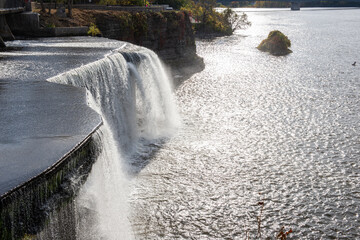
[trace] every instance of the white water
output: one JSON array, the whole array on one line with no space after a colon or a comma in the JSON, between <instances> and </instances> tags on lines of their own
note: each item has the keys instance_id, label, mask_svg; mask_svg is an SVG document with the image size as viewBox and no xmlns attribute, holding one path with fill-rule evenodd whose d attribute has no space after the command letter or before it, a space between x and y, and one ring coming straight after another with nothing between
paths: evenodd
<instances>
[{"instance_id":1,"label":"white water","mask_svg":"<svg viewBox=\"0 0 360 240\"><path fill-rule=\"evenodd\" d=\"M126 61L122 54L117 52L102 59L50 79L48 81L87 88L89 105L97 111L103 118L103 125L97 133L102 150L93 168L76 201L76 228L77 239L129 239L133 238L130 224L128 219L129 213L128 202L128 184L129 176L128 171L136 171L140 164L132 162L144 154L149 154L149 145L156 145L168 137L179 127L180 121L173 98L169 79L158 57L151 51L140 47L134 52L122 53L126 56L135 56L138 61L130 58L130 62Z\"/></svg>"},{"instance_id":2,"label":"white water","mask_svg":"<svg viewBox=\"0 0 360 240\"><path fill-rule=\"evenodd\" d=\"M136 177L131 197L132 225L138 239L159 239L163 240L184 239L216 240L225 239L275 239L283 225L287 232L291 227L293 232L288 239L360 239L360 91L360 65L352 66L353 61L360 62L360 9L329 11L314 11L303 9L297 12L291 11L252 12L248 14L252 27L239 31L232 36L197 42L197 53L204 58L205 69L184 82L176 91L177 100L183 121L183 128L161 148L146 167ZM283 57L276 57L259 51L255 47L274 29L280 30L291 39L293 53ZM258 234L258 221L259 217L261 221L261 238ZM262 217L259 202L264 202Z\"/></svg>"}]
</instances>

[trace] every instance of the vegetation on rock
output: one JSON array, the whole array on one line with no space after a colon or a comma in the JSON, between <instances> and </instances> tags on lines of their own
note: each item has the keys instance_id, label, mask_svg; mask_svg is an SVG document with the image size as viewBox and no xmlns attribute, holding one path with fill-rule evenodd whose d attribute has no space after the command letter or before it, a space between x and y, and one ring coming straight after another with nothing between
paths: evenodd
<instances>
[{"instance_id":1,"label":"vegetation on rock","mask_svg":"<svg viewBox=\"0 0 360 240\"><path fill-rule=\"evenodd\" d=\"M88 34L94 37L95 36L101 36L101 32L100 31L94 23L91 23L89 29Z\"/></svg>"},{"instance_id":2,"label":"vegetation on rock","mask_svg":"<svg viewBox=\"0 0 360 240\"><path fill-rule=\"evenodd\" d=\"M251 25L247 18L247 15L244 13L240 16L235 12L232 9L228 8L222 12L215 11L216 2L211 0L203 0L196 3L192 1L182 9L189 11L191 15L195 21L194 27L197 35L213 35L217 36L230 35L236 30L245 28Z\"/></svg>"},{"instance_id":3,"label":"vegetation on rock","mask_svg":"<svg viewBox=\"0 0 360 240\"><path fill-rule=\"evenodd\" d=\"M219 7L219 3L215 0L155 0L151 3L160 4L168 4L175 9L180 9L188 12L195 23L194 24L195 33L199 36L210 36L208 35L215 36L231 35L235 30L247 27L251 24L247 19L247 14L238 15L232 10L229 8L222 12L216 11L215 8Z\"/></svg>"},{"instance_id":4,"label":"vegetation on rock","mask_svg":"<svg viewBox=\"0 0 360 240\"><path fill-rule=\"evenodd\" d=\"M159 53L168 53L174 55L185 55L191 52L195 53L195 43L192 26L189 17L189 13L185 11L164 11L160 12L144 11L135 12L121 11L97 10L87 10L74 8L73 11L73 18L66 18L59 17L53 8L50 14L39 11L40 15L40 26L45 28L50 26L59 27L89 26L88 35L101 35L107 38L131 42L151 49Z\"/></svg>"},{"instance_id":5,"label":"vegetation on rock","mask_svg":"<svg viewBox=\"0 0 360 240\"><path fill-rule=\"evenodd\" d=\"M220 5L214 0L135 0L100 0L96 2L101 5L132 5L141 6L148 5L150 1L153 4L167 4L174 8L188 12L194 24L195 33L199 36L218 36L231 35L235 30L245 28L250 25L246 14L239 15L229 8L221 12L214 9ZM68 9L61 15L56 9L52 9L53 5L49 4L49 11L45 10L44 4L42 4L42 11L38 10L40 13L40 25L44 27L67 27L77 25L89 26L90 23L94 21L101 31L100 23L95 22L95 18L93 13L102 11L100 10L93 10L88 16L84 16L84 11L80 11L72 8L72 3L78 1L70 0L47 0L47 2L58 4L63 4L68 3ZM148 18L144 12L133 13L131 12L116 14L118 18L117 20L123 20L125 29L130 26L131 32L135 32L135 35L142 35L147 29L146 23ZM105 15L110 15L112 14L105 13ZM79 21L79 25L75 23Z\"/></svg>"},{"instance_id":6,"label":"vegetation on rock","mask_svg":"<svg viewBox=\"0 0 360 240\"><path fill-rule=\"evenodd\" d=\"M273 55L279 56L286 55L292 52L290 49L287 48L291 47L291 41L284 34L277 30L273 31L271 31L268 36L268 38L262 41L257 48L262 51L267 52L268 52Z\"/></svg>"},{"instance_id":7,"label":"vegetation on rock","mask_svg":"<svg viewBox=\"0 0 360 240\"><path fill-rule=\"evenodd\" d=\"M247 15L244 13L241 15L236 14L232 9L228 8L222 13L222 14L227 24L227 25L231 27L232 32L239 29L243 29L249 26L251 26L251 22L249 21L248 20Z\"/></svg>"},{"instance_id":8,"label":"vegetation on rock","mask_svg":"<svg viewBox=\"0 0 360 240\"><path fill-rule=\"evenodd\" d=\"M113 5L130 6L144 6L149 3L148 1L140 0L100 0L98 4L101 5Z\"/></svg>"}]
</instances>

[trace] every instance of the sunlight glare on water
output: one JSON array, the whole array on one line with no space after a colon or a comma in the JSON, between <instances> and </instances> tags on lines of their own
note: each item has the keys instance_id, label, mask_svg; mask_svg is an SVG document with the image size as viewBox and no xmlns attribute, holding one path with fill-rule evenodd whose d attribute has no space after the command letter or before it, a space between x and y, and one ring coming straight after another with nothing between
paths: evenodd
<instances>
[{"instance_id":1,"label":"sunlight glare on water","mask_svg":"<svg viewBox=\"0 0 360 240\"><path fill-rule=\"evenodd\" d=\"M260 202L264 202L264 209L261 218L261 238L269 237L274 238L283 225L287 231L292 227L294 239L359 239L360 183L359 179L360 137L360 68L350 65L355 61L360 62L359 50L360 46L360 13L358 9L331 11L294 11L248 12L252 25L249 29L238 31L235 35L197 43L198 54L204 58L206 66L204 71L195 75L177 89L177 99L184 125L178 135L165 144L154 153L148 163L132 181L134 188L131 199L133 228L138 239L242 239L258 237L258 217L260 213ZM285 57L275 57L257 50L256 46L267 36L270 30L279 30L286 34L292 42L293 53Z\"/></svg>"}]
</instances>

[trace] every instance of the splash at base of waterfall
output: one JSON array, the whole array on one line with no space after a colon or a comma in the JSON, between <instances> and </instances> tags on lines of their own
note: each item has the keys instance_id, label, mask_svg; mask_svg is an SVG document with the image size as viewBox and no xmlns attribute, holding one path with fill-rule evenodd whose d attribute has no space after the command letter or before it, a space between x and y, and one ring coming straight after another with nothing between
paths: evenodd
<instances>
[{"instance_id":1,"label":"splash at base of waterfall","mask_svg":"<svg viewBox=\"0 0 360 240\"><path fill-rule=\"evenodd\" d=\"M82 188L76 200L75 206L76 238L81 239L132 239L131 227L128 219L129 209L127 202L129 173L134 173L144 164L141 160L149 153L152 145L160 143L173 134L180 125L180 120L173 97L171 83L165 70L155 53L145 48L135 48L130 45L130 49L120 49L100 60L49 79L48 81L87 88L89 105L93 108L102 116L104 125L99 129L96 137L102 149L97 161L94 165L87 181Z\"/></svg>"}]
</instances>

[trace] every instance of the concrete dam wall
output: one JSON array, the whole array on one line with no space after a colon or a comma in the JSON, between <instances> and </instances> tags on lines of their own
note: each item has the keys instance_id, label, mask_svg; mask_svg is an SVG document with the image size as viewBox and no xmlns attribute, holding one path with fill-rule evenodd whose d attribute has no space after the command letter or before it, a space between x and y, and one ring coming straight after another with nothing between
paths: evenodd
<instances>
[{"instance_id":1,"label":"concrete dam wall","mask_svg":"<svg viewBox=\"0 0 360 240\"><path fill-rule=\"evenodd\" d=\"M87 234L88 230L75 228L79 223L77 217L82 216L83 200L87 190L79 192L87 177L101 179L101 172L111 172L106 178L110 186L123 184L118 180L124 178L116 161L122 158L123 151L128 154L140 145L148 138L163 138L178 125L178 118L171 95L171 84L157 56L151 51L128 43L101 38L73 37L71 38L53 38L24 41L10 41L6 43L10 51L0 52L0 157L0 239L17 239L25 237L44 239L54 238L53 234L61 235L63 239L73 238L77 235ZM105 36L115 39L121 39L144 45L154 50L170 63L174 63L176 76L185 76L184 72L190 74L198 69L193 62L199 62L203 66L202 59L196 56L195 43L188 17L185 13L165 12L167 13L142 13L147 19L143 33L128 32L120 20L111 23L116 15L106 14L97 16L99 26ZM38 15L34 13L13 14L1 15L3 30L0 34L11 33L7 40L13 40L12 31L16 34L39 33L39 22ZM100 217L107 211L100 206L103 199L95 198L95 206L99 216L86 215L83 219ZM123 192L114 197L113 190L98 194L110 199L122 198ZM18 7L23 1L0 1L5 7ZM96 162L106 163L114 167L110 170L97 166L93 174L91 170ZM183 73L178 63L179 59L195 70L187 68ZM123 205L109 207L122 212ZM61 31L62 27L49 30ZM47 32L44 28L41 33Z\"/></svg>"},{"instance_id":2,"label":"concrete dam wall","mask_svg":"<svg viewBox=\"0 0 360 240\"><path fill-rule=\"evenodd\" d=\"M131 159L124 160L124 156L137 154L139 147L152 139L164 139L179 126L179 119L171 93L172 85L157 55L150 50L127 43L100 38L77 37L63 39L59 38L30 41L15 41L10 44L12 51L0 53L0 98L0 108L2 115L0 119L0 235L1 239L17 239L25 237L44 239L59 237L65 239L81 236L85 237L89 234L101 237L110 233L102 231L102 225L107 226L111 223L119 225L112 218L111 213L116 218L122 217L124 205L119 204L124 193L120 188L126 179L121 166L125 163L132 167ZM109 237L124 236L122 230ZM125 214L121 221L127 221ZM93 206L89 212L88 205ZM86 182L86 186L80 188Z\"/></svg>"},{"instance_id":3,"label":"concrete dam wall","mask_svg":"<svg viewBox=\"0 0 360 240\"><path fill-rule=\"evenodd\" d=\"M36 41L14 41L10 43L11 51L1 52L0 57L0 162L0 239L16 239L21 238L26 234L34 234L43 228L48 214L62 204L71 200L78 190L78 186L72 187L72 178L79 178L79 185L84 182L99 151L92 136L102 124L102 117L87 105L86 90L79 88L46 82L48 78L103 57L109 51L109 47L103 48L101 41L111 44L114 50L125 43L112 42L102 39L92 45L91 40L78 38L65 40L51 39ZM96 56L88 56L84 59L79 52L90 51ZM78 54L68 56L77 48ZM88 48L79 48L86 43Z\"/></svg>"}]
</instances>

